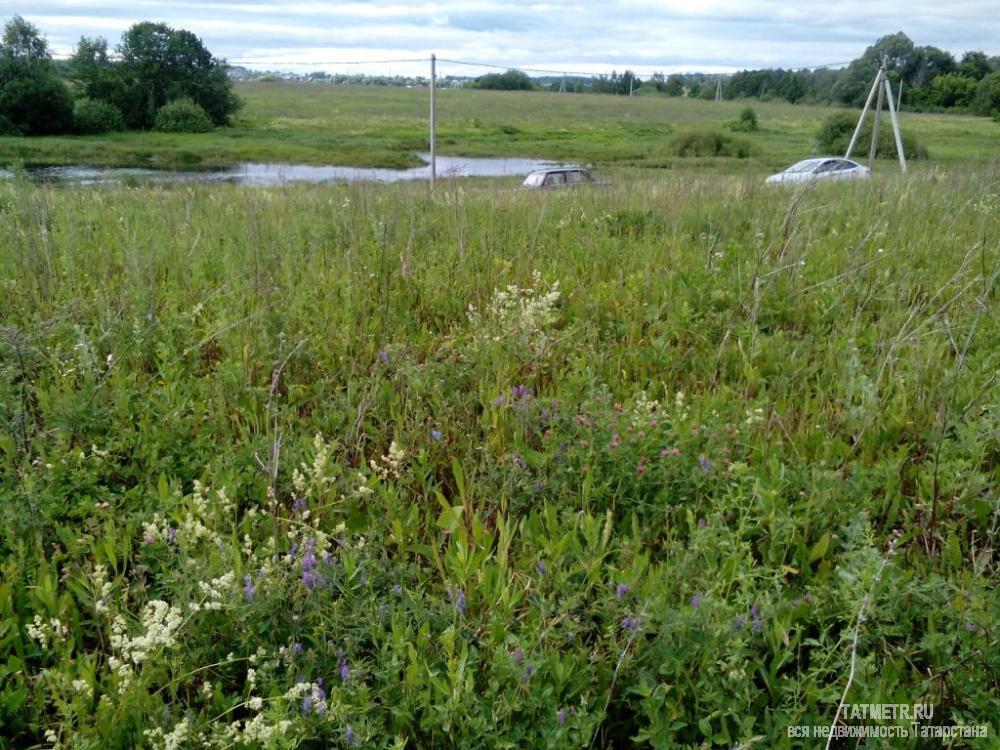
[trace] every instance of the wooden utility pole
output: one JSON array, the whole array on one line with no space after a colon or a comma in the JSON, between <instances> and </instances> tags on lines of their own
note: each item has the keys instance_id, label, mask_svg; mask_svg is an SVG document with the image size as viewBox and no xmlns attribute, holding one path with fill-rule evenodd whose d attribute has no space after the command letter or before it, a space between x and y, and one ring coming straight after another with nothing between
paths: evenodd
<instances>
[{"instance_id":1,"label":"wooden utility pole","mask_svg":"<svg viewBox=\"0 0 1000 750\"><path fill-rule=\"evenodd\" d=\"M431 64L430 87L430 174L431 188L435 187L436 177L436 125L435 102L436 72L436 55L432 53L430 60Z\"/></svg>"}]
</instances>

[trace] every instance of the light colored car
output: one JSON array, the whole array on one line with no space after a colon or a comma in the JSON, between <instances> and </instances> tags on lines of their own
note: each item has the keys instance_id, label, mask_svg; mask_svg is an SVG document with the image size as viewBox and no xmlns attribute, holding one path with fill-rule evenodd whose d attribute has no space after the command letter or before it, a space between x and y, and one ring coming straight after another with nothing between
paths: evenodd
<instances>
[{"instance_id":1,"label":"light colored car","mask_svg":"<svg viewBox=\"0 0 1000 750\"><path fill-rule=\"evenodd\" d=\"M765 182L770 184L807 182L821 180L867 179L871 176L869 168L852 160L836 157L820 157L803 160L791 166L784 171L768 177Z\"/></svg>"},{"instance_id":2,"label":"light colored car","mask_svg":"<svg viewBox=\"0 0 1000 750\"><path fill-rule=\"evenodd\" d=\"M594 182L594 178L589 170L577 167L567 167L541 170L532 172L527 176L522 184L523 188L545 188L564 187L585 184Z\"/></svg>"}]
</instances>

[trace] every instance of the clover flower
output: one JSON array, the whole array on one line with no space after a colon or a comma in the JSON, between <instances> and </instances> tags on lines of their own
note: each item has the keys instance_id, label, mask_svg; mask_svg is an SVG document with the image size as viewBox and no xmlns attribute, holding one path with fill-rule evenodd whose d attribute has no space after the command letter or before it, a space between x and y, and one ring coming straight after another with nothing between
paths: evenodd
<instances>
[{"instance_id":1,"label":"clover flower","mask_svg":"<svg viewBox=\"0 0 1000 750\"><path fill-rule=\"evenodd\" d=\"M691 607L698 607L702 600L702 596L700 592L691 597L690 603Z\"/></svg>"},{"instance_id":2,"label":"clover flower","mask_svg":"<svg viewBox=\"0 0 1000 750\"><path fill-rule=\"evenodd\" d=\"M621 625L622 629L628 632L633 632L637 630L639 626L639 622L638 618L627 617L622 620Z\"/></svg>"}]
</instances>

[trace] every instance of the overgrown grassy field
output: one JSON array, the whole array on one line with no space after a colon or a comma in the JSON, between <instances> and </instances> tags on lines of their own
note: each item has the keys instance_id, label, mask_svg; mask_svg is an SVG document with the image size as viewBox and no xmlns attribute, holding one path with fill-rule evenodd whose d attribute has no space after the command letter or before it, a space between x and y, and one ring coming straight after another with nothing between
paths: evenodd
<instances>
[{"instance_id":1,"label":"overgrown grassy field","mask_svg":"<svg viewBox=\"0 0 1000 750\"><path fill-rule=\"evenodd\" d=\"M440 153L464 156L525 156L611 165L707 170L732 174L777 169L816 152L813 140L823 120L838 109L771 102L710 102L692 99L463 90L439 91L438 110ZM382 87L346 87L282 82L243 84L236 88L246 105L234 126L206 134L125 133L99 136L0 138L0 164L83 164L152 167L209 168L245 162L278 162L400 167L418 165L417 153L428 150L428 91ZM1000 130L989 118L903 113L902 126L928 148L933 163L953 164L993 157ZM698 158L677 156L671 142L677 137L714 128L736 138L747 158ZM749 103L760 116L760 132L732 135L726 128Z\"/></svg>"},{"instance_id":2,"label":"overgrown grassy field","mask_svg":"<svg viewBox=\"0 0 1000 750\"><path fill-rule=\"evenodd\" d=\"M676 174L565 193L526 193L477 182L446 183L431 195L425 185L293 187L269 191L203 185L89 191L0 184L0 530L0 747L123 748L821 747L825 740L789 738L788 725L830 725L845 689L848 703L933 703L935 725L991 723L991 738L951 745L995 748L1000 689L998 570L1000 417L997 282L1000 271L1000 171L993 165L793 191L763 189L757 179ZM915 738L868 746L939 747L941 741Z\"/></svg>"}]
</instances>

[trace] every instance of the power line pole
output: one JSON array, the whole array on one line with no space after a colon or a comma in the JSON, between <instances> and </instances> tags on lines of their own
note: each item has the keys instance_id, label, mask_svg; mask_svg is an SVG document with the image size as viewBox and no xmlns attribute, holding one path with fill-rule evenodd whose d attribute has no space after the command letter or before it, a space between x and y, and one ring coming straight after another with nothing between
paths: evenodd
<instances>
[{"instance_id":1,"label":"power line pole","mask_svg":"<svg viewBox=\"0 0 1000 750\"><path fill-rule=\"evenodd\" d=\"M436 180L436 125L435 102L436 68L436 55L432 53L430 59L431 65L430 88L430 164L431 188L434 188Z\"/></svg>"},{"instance_id":2,"label":"power line pole","mask_svg":"<svg viewBox=\"0 0 1000 750\"><path fill-rule=\"evenodd\" d=\"M874 163L874 157L877 152L879 132L879 120L884 97L888 105L897 152L902 172L906 172L907 168L894 98L884 61L876 75L874 82L866 100L857 124L846 152L844 158L849 159L860 135L865 119L876 93L878 93L878 103L875 115L875 123L873 127L873 136L869 152L869 164L871 169Z\"/></svg>"}]
</instances>

